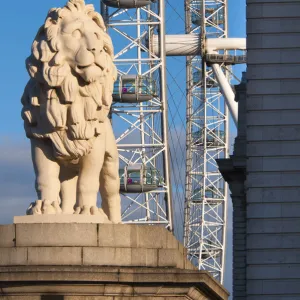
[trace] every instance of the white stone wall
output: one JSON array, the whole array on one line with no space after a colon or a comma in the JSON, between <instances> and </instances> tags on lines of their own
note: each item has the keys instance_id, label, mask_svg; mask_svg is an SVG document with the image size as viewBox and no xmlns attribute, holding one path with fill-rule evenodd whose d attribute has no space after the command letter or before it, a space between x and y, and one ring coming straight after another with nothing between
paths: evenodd
<instances>
[{"instance_id":1,"label":"white stone wall","mask_svg":"<svg viewBox=\"0 0 300 300\"><path fill-rule=\"evenodd\" d=\"M248 80L247 91L247 180L246 184L247 190L247 300L253 300L300 299L300 0L247 0L247 31L248 65L247 76Z\"/></svg>"}]
</instances>

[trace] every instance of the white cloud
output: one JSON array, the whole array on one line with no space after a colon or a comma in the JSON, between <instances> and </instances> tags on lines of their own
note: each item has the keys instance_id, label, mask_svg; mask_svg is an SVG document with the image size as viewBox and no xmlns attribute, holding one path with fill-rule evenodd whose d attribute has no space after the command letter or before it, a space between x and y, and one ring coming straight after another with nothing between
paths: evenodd
<instances>
[{"instance_id":1,"label":"white cloud","mask_svg":"<svg viewBox=\"0 0 300 300\"><path fill-rule=\"evenodd\" d=\"M31 202L35 200L34 177L30 154L30 145L25 138L14 139L1 136L0 139L0 214L0 224L12 223L13 217L15 215L24 215L29 204Z\"/></svg>"}]
</instances>

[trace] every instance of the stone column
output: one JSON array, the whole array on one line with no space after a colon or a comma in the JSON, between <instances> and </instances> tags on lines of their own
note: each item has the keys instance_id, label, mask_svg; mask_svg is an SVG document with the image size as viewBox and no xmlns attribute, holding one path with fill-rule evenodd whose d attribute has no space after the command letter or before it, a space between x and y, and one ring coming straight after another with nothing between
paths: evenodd
<instances>
[{"instance_id":1,"label":"stone column","mask_svg":"<svg viewBox=\"0 0 300 300\"><path fill-rule=\"evenodd\" d=\"M220 170L224 178L229 185L229 188L231 192L231 197L233 205L233 225L232 223L233 231L233 300L240 300L245 299L246 293L246 219L246 200L244 188L245 173L243 168L236 168L234 165L234 158L218 161Z\"/></svg>"},{"instance_id":2,"label":"stone column","mask_svg":"<svg viewBox=\"0 0 300 300\"><path fill-rule=\"evenodd\" d=\"M221 159L217 161L221 172L225 180L229 185L233 207L233 277L233 299L238 300L245 299L246 295L246 199L244 182L246 178L246 123L245 119L246 115L246 78L244 72L241 84L235 86L236 95L235 99L239 104L238 110L239 114L238 123L238 133L235 141L233 155L228 159Z\"/></svg>"},{"instance_id":3,"label":"stone column","mask_svg":"<svg viewBox=\"0 0 300 300\"><path fill-rule=\"evenodd\" d=\"M230 184L231 195L233 206L233 300L240 300L245 299L246 295L246 200L244 190L244 181L236 180L234 183ZM241 176L238 177L241 178Z\"/></svg>"}]
</instances>

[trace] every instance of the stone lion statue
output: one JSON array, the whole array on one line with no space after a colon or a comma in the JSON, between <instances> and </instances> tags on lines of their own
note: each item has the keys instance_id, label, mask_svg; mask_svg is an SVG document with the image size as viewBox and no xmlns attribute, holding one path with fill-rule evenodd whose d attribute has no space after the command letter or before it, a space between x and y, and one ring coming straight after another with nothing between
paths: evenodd
<instances>
[{"instance_id":1,"label":"stone lion statue","mask_svg":"<svg viewBox=\"0 0 300 300\"><path fill-rule=\"evenodd\" d=\"M116 223L121 222L118 165L118 154L115 139L108 116L112 100L113 84L117 76L117 71L113 63L113 45L108 35L101 15L95 12L93 5L85 5L84 0L69 0L65 7L50 9L44 24L39 30L32 44L32 55L26 59L26 65L30 78L22 97L22 116L26 133L31 142L32 157L36 178L36 189L39 200L30 205L27 214L87 214L107 216L111 222ZM96 203L99 188L102 200L102 208L98 209Z\"/></svg>"}]
</instances>

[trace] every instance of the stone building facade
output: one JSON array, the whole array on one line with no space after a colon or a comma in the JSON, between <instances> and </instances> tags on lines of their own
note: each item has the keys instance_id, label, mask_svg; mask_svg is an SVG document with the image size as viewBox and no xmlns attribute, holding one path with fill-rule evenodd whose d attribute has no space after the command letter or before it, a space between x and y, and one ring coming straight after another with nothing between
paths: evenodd
<instances>
[{"instance_id":1,"label":"stone building facade","mask_svg":"<svg viewBox=\"0 0 300 300\"><path fill-rule=\"evenodd\" d=\"M247 97L240 97L239 128L233 156L229 159L219 162L220 169L231 189L233 205L234 263L233 267L234 289L233 293L234 299L260 300L289 299L300 299L300 63L300 0L247 0Z\"/></svg>"}]
</instances>

